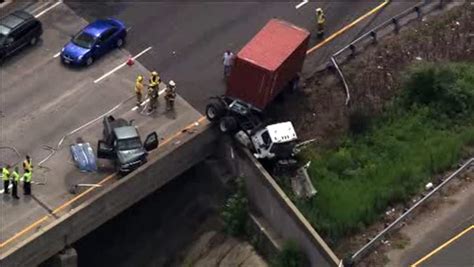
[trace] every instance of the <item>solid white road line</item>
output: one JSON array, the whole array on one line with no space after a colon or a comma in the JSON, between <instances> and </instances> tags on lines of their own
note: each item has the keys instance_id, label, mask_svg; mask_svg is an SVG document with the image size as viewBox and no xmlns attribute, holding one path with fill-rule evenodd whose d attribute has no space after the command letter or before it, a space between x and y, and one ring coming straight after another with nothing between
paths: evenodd
<instances>
[{"instance_id":1,"label":"solid white road line","mask_svg":"<svg viewBox=\"0 0 474 267\"><path fill-rule=\"evenodd\" d=\"M294 7L297 9L298 9L303 6L309 2L308 0L303 0L303 1L299 3L299 4Z\"/></svg>"},{"instance_id":2,"label":"solid white road line","mask_svg":"<svg viewBox=\"0 0 474 267\"><path fill-rule=\"evenodd\" d=\"M61 53L62 52L59 52L53 56L53 58L57 58Z\"/></svg>"},{"instance_id":3,"label":"solid white road line","mask_svg":"<svg viewBox=\"0 0 474 267\"><path fill-rule=\"evenodd\" d=\"M104 79L115 72L120 69L126 65L126 62L124 62L99 78L94 81L94 83L97 83ZM151 49L153 48L150 46L132 58L134 60L136 59Z\"/></svg>"},{"instance_id":4,"label":"solid white road line","mask_svg":"<svg viewBox=\"0 0 474 267\"><path fill-rule=\"evenodd\" d=\"M27 11L31 14L33 14L42 9L50 4L50 2L46 2L41 5L30 11Z\"/></svg>"},{"instance_id":5,"label":"solid white road line","mask_svg":"<svg viewBox=\"0 0 474 267\"><path fill-rule=\"evenodd\" d=\"M34 16L37 18L38 18L51 10L57 6L62 3L62 0L61 0L57 2L51 6L47 8L41 12Z\"/></svg>"},{"instance_id":6,"label":"solid white road line","mask_svg":"<svg viewBox=\"0 0 474 267\"><path fill-rule=\"evenodd\" d=\"M142 106L146 105L149 101L149 98L146 99L146 100L141 103L141 107ZM164 93L166 89L161 89L163 90L159 91L159 95L163 94ZM134 107L130 110L134 111L138 109L138 107L136 106Z\"/></svg>"}]
</instances>

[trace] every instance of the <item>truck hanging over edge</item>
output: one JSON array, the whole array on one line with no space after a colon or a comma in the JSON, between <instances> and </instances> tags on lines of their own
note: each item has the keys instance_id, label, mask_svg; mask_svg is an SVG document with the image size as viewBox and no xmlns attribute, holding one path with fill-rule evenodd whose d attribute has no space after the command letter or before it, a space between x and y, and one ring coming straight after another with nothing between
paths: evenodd
<instances>
[{"instance_id":1,"label":"truck hanging over edge","mask_svg":"<svg viewBox=\"0 0 474 267\"><path fill-rule=\"evenodd\" d=\"M218 123L221 132L235 134L236 139L254 152L255 157L262 159L278 159L279 163L289 162L293 157L297 138L296 133L291 122L286 122L265 126L263 122L263 112L279 94L286 90L296 90L305 58L310 36L308 31L283 20L272 19L237 53L228 81L228 86L225 95L213 98L206 108L206 117L212 122Z\"/></svg>"}]
</instances>

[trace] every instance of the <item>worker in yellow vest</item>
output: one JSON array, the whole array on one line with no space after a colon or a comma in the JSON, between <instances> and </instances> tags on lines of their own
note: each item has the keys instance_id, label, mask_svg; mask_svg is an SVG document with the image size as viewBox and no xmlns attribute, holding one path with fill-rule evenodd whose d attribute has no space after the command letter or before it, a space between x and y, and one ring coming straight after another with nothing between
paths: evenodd
<instances>
[{"instance_id":1,"label":"worker in yellow vest","mask_svg":"<svg viewBox=\"0 0 474 267\"><path fill-rule=\"evenodd\" d=\"M8 165L2 168L2 178L4 186L4 194L8 194L9 193L10 177L10 170L9 172L10 166Z\"/></svg>"},{"instance_id":2,"label":"worker in yellow vest","mask_svg":"<svg viewBox=\"0 0 474 267\"><path fill-rule=\"evenodd\" d=\"M323 11L322 8L317 8L316 11L317 32L317 34L318 38L322 38L324 35L324 28L326 19Z\"/></svg>"},{"instance_id":3,"label":"worker in yellow vest","mask_svg":"<svg viewBox=\"0 0 474 267\"><path fill-rule=\"evenodd\" d=\"M24 195L31 195L31 186L32 176L32 172L28 170L26 170L24 174L22 179L23 181L23 185Z\"/></svg>"},{"instance_id":4,"label":"worker in yellow vest","mask_svg":"<svg viewBox=\"0 0 474 267\"><path fill-rule=\"evenodd\" d=\"M159 94L159 84L161 83L161 79L157 72L153 70L149 79L148 89L149 105L148 111L151 112L157 109L158 100Z\"/></svg>"},{"instance_id":5,"label":"worker in yellow vest","mask_svg":"<svg viewBox=\"0 0 474 267\"><path fill-rule=\"evenodd\" d=\"M28 169L28 171L32 172L33 167L32 162L32 161L29 155L26 155L26 159L23 162L23 169L25 173Z\"/></svg>"},{"instance_id":6,"label":"worker in yellow vest","mask_svg":"<svg viewBox=\"0 0 474 267\"><path fill-rule=\"evenodd\" d=\"M142 102L142 98L144 87L143 81L143 77L142 75L138 75L136 80L135 87L135 92L137 101L137 105L139 108Z\"/></svg>"},{"instance_id":7,"label":"worker in yellow vest","mask_svg":"<svg viewBox=\"0 0 474 267\"><path fill-rule=\"evenodd\" d=\"M19 199L18 194L18 186L20 179L19 168L16 166L14 170L11 175L12 189L12 196L17 199Z\"/></svg>"}]
</instances>

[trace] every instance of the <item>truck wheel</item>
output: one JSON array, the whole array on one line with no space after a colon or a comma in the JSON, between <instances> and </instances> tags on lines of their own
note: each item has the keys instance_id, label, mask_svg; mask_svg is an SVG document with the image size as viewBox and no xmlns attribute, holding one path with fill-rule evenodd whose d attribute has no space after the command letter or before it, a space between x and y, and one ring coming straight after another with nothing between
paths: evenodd
<instances>
[{"instance_id":1,"label":"truck wheel","mask_svg":"<svg viewBox=\"0 0 474 267\"><path fill-rule=\"evenodd\" d=\"M237 122L234 117L226 116L228 117L223 117L220 121L219 127L221 131L221 132L226 133L234 131L236 128L237 130Z\"/></svg>"},{"instance_id":2,"label":"truck wheel","mask_svg":"<svg viewBox=\"0 0 474 267\"><path fill-rule=\"evenodd\" d=\"M209 121L214 122L212 121L216 121L223 115L224 111L224 108L222 104L217 102L215 102L208 104L206 107L206 116Z\"/></svg>"}]
</instances>

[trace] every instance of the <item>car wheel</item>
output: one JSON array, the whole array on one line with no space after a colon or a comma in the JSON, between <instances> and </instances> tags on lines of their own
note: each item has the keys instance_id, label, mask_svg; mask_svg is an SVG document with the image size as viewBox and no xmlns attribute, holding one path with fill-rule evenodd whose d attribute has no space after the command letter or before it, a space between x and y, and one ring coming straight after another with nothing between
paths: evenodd
<instances>
[{"instance_id":1,"label":"car wheel","mask_svg":"<svg viewBox=\"0 0 474 267\"><path fill-rule=\"evenodd\" d=\"M88 66L90 66L94 61L93 57L89 57L88 59L87 57L86 64Z\"/></svg>"},{"instance_id":2,"label":"car wheel","mask_svg":"<svg viewBox=\"0 0 474 267\"><path fill-rule=\"evenodd\" d=\"M124 42L122 38L121 38L117 40L116 45L118 48L122 47Z\"/></svg>"},{"instance_id":3,"label":"car wheel","mask_svg":"<svg viewBox=\"0 0 474 267\"><path fill-rule=\"evenodd\" d=\"M33 45L37 44L38 38L37 37L33 37L30 41L30 45L35 46Z\"/></svg>"}]
</instances>

